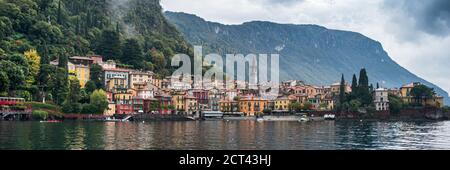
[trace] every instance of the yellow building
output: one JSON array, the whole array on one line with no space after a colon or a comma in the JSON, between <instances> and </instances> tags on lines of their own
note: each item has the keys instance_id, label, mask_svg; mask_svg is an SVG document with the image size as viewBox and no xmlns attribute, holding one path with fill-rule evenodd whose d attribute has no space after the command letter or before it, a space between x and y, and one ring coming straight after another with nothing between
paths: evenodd
<instances>
[{"instance_id":1,"label":"yellow building","mask_svg":"<svg viewBox=\"0 0 450 170\"><path fill-rule=\"evenodd\" d=\"M288 97L284 96L277 98L274 102L274 109L280 111L285 111L289 110L289 106L291 102L291 101Z\"/></svg>"},{"instance_id":2,"label":"yellow building","mask_svg":"<svg viewBox=\"0 0 450 170\"><path fill-rule=\"evenodd\" d=\"M84 65L80 64L73 64L72 62L68 62L67 66L69 75L69 77L76 77L79 81L81 88L84 88L86 84L90 79L90 70L89 66ZM53 60L50 64L57 66L58 65L58 61L56 59L54 62Z\"/></svg>"},{"instance_id":3,"label":"yellow building","mask_svg":"<svg viewBox=\"0 0 450 170\"><path fill-rule=\"evenodd\" d=\"M81 88L84 88L86 84L90 79L90 68L88 66L82 65L75 65L75 68L76 76L78 79L80 83Z\"/></svg>"},{"instance_id":4,"label":"yellow building","mask_svg":"<svg viewBox=\"0 0 450 170\"><path fill-rule=\"evenodd\" d=\"M416 82L408 84L407 84L401 87L400 90L400 95L404 103L413 103L417 102L415 98L411 95L411 92L413 88L421 84L422 83ZM418 102L425 106L437 107L440 108L444 106L444 99L442 96L438 96L434 95L432 99L423 99L420 101Z\"/></svg>"},{"instance_id":5,"label":"yellow building","mask_svg":"<svg viewBox=\"0 0 450 170\"><path fill-rule=\"evenodd\" d=\"M182 91L178 92L174 92L171 94L172 98L172 104L175 108L176 111L179 111L184 112L186 108L185 107L185 100L186 92L181 92Z\"/></svg>"},{"instance_id":6,"label":"yellow building","mask_svg":"<svg viewBox=\"0 0 450 170\"><path fill-rule=\"evenodd\" d=\"M120 90L122 91L128 89L128 83L127 83L125 78L121 77L111 77L107 82L106 87L107 91L112 92L114 92Z\"/></svg>"},{"instance_id":7,"label":"yellow building","mask_svg":"<svg viewBox=\"0 0 450 170\"><path fill-rule=\"evenodd\" d=\"M245 97L241 99L240 100L239 102L240 112L242 112L247 116L255 116L255 115L263 113L264 109L268 107L268 100L266 100L254 97Z\"/></svg>"},{"instance_id":8,"label":"yellow building","mask_svg":"<svg viewBox=\"0 0 450 170\"><path fill-rule=\"evenodd\" d=\"M114 93L113 100L114 100L116 104L132 104L132 98L133 96L131 92L125 91L116 91L118 92Z\"/></svg>"},{"instance_id":9,"label":"yellow building","mask_svg":"<svg viewBox=\"0 0 450 170\"><path fill-rule=\"evenodd\" d=\"M109 109L105 110L104 115L107 116L113 116L116 112L116 104L114 103L110 103L108 104L108 108Z\"/></svg>"}]
</instances>

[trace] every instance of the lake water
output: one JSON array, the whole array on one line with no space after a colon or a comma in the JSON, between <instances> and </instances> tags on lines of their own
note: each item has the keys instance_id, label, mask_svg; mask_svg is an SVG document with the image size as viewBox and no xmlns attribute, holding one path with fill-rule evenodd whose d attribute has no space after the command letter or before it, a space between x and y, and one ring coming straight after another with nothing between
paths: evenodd
<instances>
[{"instance_id":1,"label":"lake water","mask_svg":"<svg viewBox=\"0 0 450 170\"><path fill-rule=\"evenodd\" d=\"M181 122L150 122L146 123L124 122L84 122L70 121L62 123L16 122L0 121L0 149L37 149L78 150L82 149L109 150L185 149L232 150L305 150L366 149L450 149L450 121L438 122L375 122L341 121L311 122L306 123L292 122L266 122L244 121L203 121Z\"/></svg>"}]
</instances>

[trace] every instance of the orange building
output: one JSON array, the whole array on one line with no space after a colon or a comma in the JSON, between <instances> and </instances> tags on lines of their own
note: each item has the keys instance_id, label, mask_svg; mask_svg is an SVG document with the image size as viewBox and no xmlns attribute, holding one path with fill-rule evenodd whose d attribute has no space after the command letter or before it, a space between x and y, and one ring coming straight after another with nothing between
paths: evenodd
<instances>
[{"instance_id":1,"label":"orange building","mask_svg":"<svg viewBox=\"0 0 450 170\"><path fill-rule=\"evenodd\" d=\"M241 112L242 112L247 116L254 116L263 113L264 109L268 108L268 100L260 99L262 98L252 97L245 97L239 100L240 113Z\"/></svg>"}]
</instances>

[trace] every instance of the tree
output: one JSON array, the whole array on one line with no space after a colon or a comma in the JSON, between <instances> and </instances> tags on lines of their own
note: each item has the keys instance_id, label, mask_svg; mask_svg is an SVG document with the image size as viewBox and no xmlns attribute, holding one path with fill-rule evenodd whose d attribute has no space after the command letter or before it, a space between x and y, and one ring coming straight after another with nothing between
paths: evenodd
<instances>
[{"instance_id":1,"label":"tree","mask_svg":"<svg viewBox=\"0 0 450 170\"><path fill-rule=\"evenodd\" d=\"M8 92L9 87L10 85L8 77L6 73L2 71L0 71L0 93L7 92Z\"/></svg>"},{"instance_id":2,"label":"tree","mask_svg":"<svg viewBox=\"0 0 450 170\"><path fill-rule=\"evenodd\" d=\"M70 102L71 103L78 103L80 99L80 84L79 80L75 77L71 77L69 80L69 91L68 96L66 101Z\"/></svg>"},{"instance_id":3,"label":"tree","mask_svg":"<svg viewBox=\"0 0 450 170\"><path fill-rule=\"evenodd\" d=\"M351 100L349 103L349 110L352 112L357 112L361 105L361 102L358 100Z\"/></svg>"},{"instance_id":4,"label":"tree","mask_svg":"<svg viewBox=\"0 0 450 170\"><path fill-rule=\"evenodd\" d=\"M85 90L87 94L92 94L97 88L97 87L94 81L90 80L86 83L85 88Z\"/></svg>"},{"instance_id":5,"label":"tree","mask_svg":"<svg viewBox=\"0 0 450 170\"><path fill-rule=\"evenodd\" d=\"M40 96L43 102L44 103L45 103L45 99L47 92L49 92L53 89L55 81L55 73L56 71L54 66L48 64L44 64L42 65L41 65L37 79L37 84L39 89L41 93Z\"/></svg>"},{"instance_id":6,"label":"tree","mask_svg":"<svg viewBox=\"0 0 450 170\"><path fill-rule=\"evenodd\" d=\"M302 110L310 110L311 109L313 105L309 102L305 102L303 105Z\"/></svg>"},{"instance_id":7,"label":"tree","mask_svg":"<svg viewBox=\"0 0 450 170\"><path fill-rule=\"evenodd\" d=\"M95 65L92 65L90 71L90 75L91 81L95 84L96 88L102 88L104 86L103 77L103 70L101 66L97 64L93 64Z\"/></svg>"},{"instance_id":8,"label":"tree","mask_svg":"<svg viewBox=\"0 0 450 170\"><path fill-rule=\"evenodd\" d=\"M90 99L90 105L94 106L95 108L95 114L103 114L104 112L108 107L109 102L108 101L107 97L106 92L100 89L101 90L96 90L91 94Z\"/></svg>"},{"instance_id":9,"label":"tree","mask_svg":"<svg viewBox=\"0 0 450 170\"><path fill-rule=\"evenodd\" d=\"M403 101L400 97L390 94L389 95L389 107L390 113L394 115L398 115L403 107Z\"/></svg>"},{"instance_id":10,"label":"tree","mask_svg":"<svg viewBox=\"0 0 450 170\"><path fill-rule=\"evenodd\" d=\"M67 55L60 55L58 61L58 67L66 69L68 69L68 59Z\"/></svg>"},{"instance_id":11,"label":"tree","mask_svg":"<svg viewBox=\"0 0 450 170\"><path fill-rule=\"evenodd\" d=\"M341 111L342 111L342 105L345 101L345 96L346 86L345 81L344 74L342 74L340 85L339 97L339 101L338 110Z\"/></svg>"},{"instance_id":12,"label":"tree","mask_svg":"<svg viewBox=\"0 0 450 170\"><path fill-rule=\"evenodd\" d=\"M144 67L145 66L143 61L145 60L144 56L142 52L142 48L138 41L135 39L127 39L123 47L122 52L122 56L121 60L123 63L132 65L135 69L143 69Z\"/></svg>"},{"instance_id":13,"label":"tree","mask_svg":"<svg viewBox=\"0 0 450 170\"><path fill-rule=\"evenodd\" d=\"M366 69L362 68L360 72L360 76L358 86L358 97L363 105L367 106L371 104L372 102L372 96L370 91L369 82L367 74Z\"/></svg>"},{"instance_id":14,"label":"tree","mask_svg":"<svg viewBox=\"0 0 450 170\"><path fill-rule=\"evenodd\" d=\"M352 83L351 87L352 91L352 95L356 95L356 94L358 90L357 91L358 84L357 80L358 81L355 74L353 74Z\"/></svg>"},{"instance_id":15,"label":"tree","mask_svg":"<svg viewBox=\"0 0 450 170\"><path fill-rule=\"evenodd\" d=\"M67 70L63 68L57 68L56 70L55 77L55 81L52 93L52 95L54 98L54 102L59 105L62 105L65 100L66 100L67 94L69 92L69 88L68 75Z\"/></svg>"},{"instance_id":16,"label":"tree","mask_svg":"<svg viewBox=\"0 0 450 170\"><path fill-rule=\"evenodd\" d=\"M415 100L415 104L418 105L422 105L422 102L428 99L434 98L433 97L435 93L433 88L429 88L428 86L424 85L420 84L422 85L418 85L412 88L410 93L413 97Z\"/></svg>"},{"instance_id":17,"label":"tree","mask_svg":"<svg viewBox=\"0 0 450 170\"><path fill-rule=\"evenodd\" d=\"M31 50L25 52L24 55L26 58L28 62L29 68L29 73L26 79L26 82L28 86L29 86L35 82L35 79L39 73L40 65L41 60L39 55L35 49L31 49Z\"/></svg>"},{"instance_id":18,"label":"tree","mask_svg":"<svg viewBox=\"0 0 450 170\"><path fill-rule=\"evenodd\" d=\"M154 65L156 71L161 71L165 68L166 64L165 58L163 54L163 53L160 52L155 49L152 49L150 52L151 60Z\"/></svg>"},{"instance_id":19,"label":"tree","mask_svg":"<svg viewBox=\"0 0 450 170\"><path fill-rule=\"evenodd\" d=\"M115 60L121 58L120 55L122 54L121 52L121 48L120 35L118 32L111 30L107 29L109 30L103 30L101 37L98 43L98 47L96 49L96 53L97 53L105 57L106 61L111 59Z\"/></svg>"},{"instance_id":20,"label":"tree","mask_svg":"<svg viewBox=\"0 0 450 170\"><path fill-rule=\"evenodd\" d=\"M6 60L0 60L0 72L1 72L5 73L8 78L9 82L9 87L8 91L10 96L14 96L14 91L19 89L24 85L25 79L25 75L23 69L22 71L22 67L19 66L13 62Z\"/></svg>"},{"instance_id":21,"label":"tree","mask_svg":"<svg viewBox=\"0 0 450 170\"><path fill-rule=\"evenodd\" d=\"M61 4L62 0L59 0L58 3L57 19L57 23L61 25L63 25L63 19L62 8Z\"/></svg>"},{"instance_id":22,"label":"tree","mask_svg":"<svg viewBox=\"0 0 450 170\"><path fill-rule=\"evenodd\" d=\"M2 40L7 37L11 35L12 34L14 30L13 29L12 23L9 19L9 18L3 16L1 17L0 18L0 39Z\"/></svg>"}]
</instances>

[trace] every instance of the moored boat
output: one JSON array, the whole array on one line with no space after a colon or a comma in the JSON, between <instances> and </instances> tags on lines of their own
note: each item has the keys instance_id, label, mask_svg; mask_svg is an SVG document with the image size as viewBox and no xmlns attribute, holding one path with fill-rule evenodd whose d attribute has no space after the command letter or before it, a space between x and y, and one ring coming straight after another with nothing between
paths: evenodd
<instances>
[{"instance_id":1,"label":"moored boat","mask_svg":"<svg viewBox=\"0 0 450 170\"><path fill-rule=\"evenodd\" d=\"M325 116L324 114L324 119L327 120L335 120L336 116L333 114L326 114Z\"/></svg>"}]
</instances>

